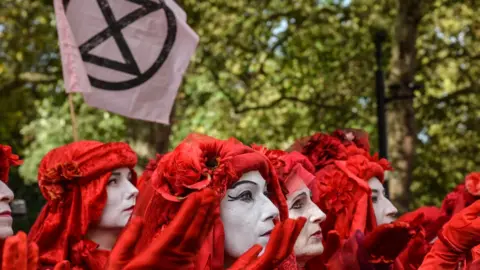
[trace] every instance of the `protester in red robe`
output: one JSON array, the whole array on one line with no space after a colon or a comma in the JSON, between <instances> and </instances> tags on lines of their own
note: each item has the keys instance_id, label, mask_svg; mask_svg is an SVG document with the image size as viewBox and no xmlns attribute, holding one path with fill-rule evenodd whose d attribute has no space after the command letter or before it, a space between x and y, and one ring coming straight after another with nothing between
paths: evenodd
<instances>
[{"instance_id":1,"label":"protester in red robe","mask_svg":"<svg viewBox=\"0 0 480 270\"><path fill-rule=\"evenodd\" d=\"M195 134L188 137L171 152L167 154L161 159L150 180L150 184L143 187L135 214L144 220L141 236L136 244L136 255L126 264L125 269L146 269L157 266L166 269L272 269L280 265L293 250L294 243L303 226L305 219L295 220L285 220L288 214L286 202L273 167L265 156L233 139L224 141L205 136ZM196 214L183 211L187 203L196 200L191 196L202 197L199 209L205 209L203 205L210 205L211 200L207 199L213 192L217 204L206 212L207 219L200 228L175 233L171 228L180 221L189 219ZM159 242L172 243L164 240L173 234L180 238L188 238L188 234L200 235L197 239L190 239L190 246L180 241L174 246L167 246L155 257L143 252ZM211 226L206 235L197 234L205 228ZM278 215L282 221L273 226Z\"/></svg>"},{"instance_id":2,"label":"protester in red robe","mask_svg":"<svg viewBox=\"0 0 480 270\"><path fill-rule=\"evenodd\" d=\"M103 143L95 141L79 141L52 150L42 159L38 173L38 181L40 189L47 202L30 231L28 239L38 245L40 254L39 261L41 267L47 269L65 260L69 261L73 269L104 269L111 249L118 235L126 224L132 213L137 191L134 186L136 182L136 175L134 169L138 157L126 143Z\"/></svg>"}]
</instances>

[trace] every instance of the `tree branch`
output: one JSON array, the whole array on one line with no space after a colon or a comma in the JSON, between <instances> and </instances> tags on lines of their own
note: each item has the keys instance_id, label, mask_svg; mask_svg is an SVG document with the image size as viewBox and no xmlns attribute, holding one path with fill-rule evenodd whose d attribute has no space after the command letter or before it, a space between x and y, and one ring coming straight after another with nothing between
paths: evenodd
<instances>
[{"instance_id":1,"label":"tree branch","mask_svg":"<svg viewBox=\"0 0 480 270\"><path fill-rule=\"evenodd\" d=\"M283 95L285 96L281 96L268 104L248 107L246 107L239 109L234 108L234 112L238 114L241 114L249 111L256 110L263 110L270 109L274 107L283 101L289 101L301 103L307 105L312 106L323 109L339 109L342 107L340 106L328 105L320 103L315 102L311 100L307 100L301 99L297 97Z\"/></svg>"}]
</instances>

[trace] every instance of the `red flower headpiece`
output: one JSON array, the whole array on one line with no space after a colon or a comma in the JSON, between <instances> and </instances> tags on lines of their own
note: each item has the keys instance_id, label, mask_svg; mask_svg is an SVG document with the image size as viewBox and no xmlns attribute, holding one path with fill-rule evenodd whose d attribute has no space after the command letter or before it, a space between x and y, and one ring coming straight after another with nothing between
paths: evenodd
<instances>
[{"instance_id":1,"label":"red flower headpiece","mask_svg":"<svg viewBox=\"0 0 480 270\"><path fill-rule=\"evenodd\" d=\"M12 153L12 150L10 146L6 145L1 145L0 143L0 181L2 181L8 184L9 172L11 166L16 166L20 165L24 162L23 161L19 159L19 156Z\"/></svg>"},{"instance_id":2,"label":"red flower headpiece","mask_svg":"<svg viewBox=\"0 0 480 270\"><path fill-rule=\"evenodd\" d=\"M254 144L253 143L252 148L255 150L265 155L269 160L275 169L278 177L281 178L281 176L285 173L282 171L285 167L285 161L281 158L285 155L289 153L288 152L281 150L271 150L263 146Z\"/></svg>"},{"instance_id":3,"label":"red flower headpiece","mask_svg":"<svg viewBox=\"0 0 480 270\"><path fill-rule=\"evenodd\" d=\"M267 158L263 155L246 146L234 139L223 141L206 136L193 134L176 147L175 150L165 155L161 160L151 179L153 188L169 201L177 202L186 198L190 193L204 188L208 186L217 191L219 195L223 196L227 188L239 179L243 173L258 170L267 181L272 178L271 173L270 165Z\"/></svg>"},{"instance_id":4,"label":"red flower headpiece","mask_svg":"<svg viewBox=\"0 0 480 270\"><path fill-rule=\"evenodd\" d=\"M391 169L389 162L385 159L378 160L377 155L370 159L366 156L362 155L357 155L353 156L349 156L347 164L349 170L358 177L368 182L371 178L376 177L382 184L384 181L384 172Z\"/></svg>"},{"instance_id":5,"label":"red flower headpiece","mask_svg":"<svg viewBox=\"0 0 480 270\"><path fill-rule=\"evenodd\" d=\"M336 160L345 160L347 156L346 148L338 138L322 133L316 133L310 137L301 139L294 144L289 150L294 151L298 151L307 157L314 166L317 171L326 166L333 163Z\"/></svg>"},{"instance_id":6,"label":"red flower headpiece","mask_svg":"<svg viewBox=\"0 0 480 270\"><path fill-rule=\"evenodd\" d=\"M480 172L473 172L469 174L468 174L465 179L465 184L467 191L471 194L475 196L480 196Z\"/></svg>"}]
</instances>

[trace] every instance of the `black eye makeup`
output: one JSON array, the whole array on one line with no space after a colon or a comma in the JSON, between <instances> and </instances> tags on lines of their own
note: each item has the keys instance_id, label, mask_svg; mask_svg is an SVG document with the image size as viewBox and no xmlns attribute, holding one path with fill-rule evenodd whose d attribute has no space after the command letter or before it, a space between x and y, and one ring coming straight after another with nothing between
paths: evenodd
<instances>
[{"instance_id":1,"label":"black eye makeup","mask_svg":"<svg viewBox=\"0 0 480 270\"><path fill-rule=\"evenodd\" d=\"M253 200L253 195L251 191L250 190L246 190L237 195L238 196L227 195L228 197L228 201L233 201L240 200L246 202L254 201Z\"/></svg>"},{"instance_id":2,"label":"black eye makeup","mask_svg":"<svg viewBox=\"0 0 480 270\"><path fill-rule=\"evenodd\" d=\"M292 204L291 209L298 209L296 210L303 208L304 204L304 199L300 199L296 201Z\"/></svg>"},{"instance_id":3,"label":"black eye makeup","mask_svg":"<svg viewBox=\"0 0 480 270\"><path fill-rule=\"evenodd\" d=\"M117 184L117 178L111 178L109 179L107 184L109 185L113 184Z\"/></svg>"},{"instance_id":4,"label":"black eye makeup","mask_svg":"<svg viewBox=\"0 0 480 270\"><path fill-rule=\"evenodd\" d=\"M303 192L295 197L291 206L290 209L295 209L297 210L303 208L306 203L307 195L307 193ZM310 195L309 193L308 195Z\"/></svg>"}]
</instances>

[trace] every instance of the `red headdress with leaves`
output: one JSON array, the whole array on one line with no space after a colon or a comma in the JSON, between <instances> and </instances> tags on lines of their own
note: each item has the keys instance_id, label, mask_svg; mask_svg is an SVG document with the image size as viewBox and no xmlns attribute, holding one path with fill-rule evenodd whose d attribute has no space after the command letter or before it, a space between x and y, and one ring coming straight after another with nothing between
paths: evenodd
<instances>
[{"instance_id":1,"label":"red headdress with leaves","mask_svg":"<svg viewBox=\"0 0 480 270\"><path fill-rule=\"evenodd\" d=\"M297 140L289 149L289 151L297 151L306 156L309 160L314 166L317 171L328 165L333 163L336 160L345 160L347 157L347 150L340 139L330 135L322 133L315 133L314 135Z\"/></svg>"},{"instance_id":2,"label":"red headdress with leaves","mask_svg":"<svg viewBox=\"0 0 480 270\"><path fill-rule=\"evenodd\" d=\"M104 267L109 253L96 250L99 245L85 238L89 227L99 222L106 202L107 195L106 186L113 170L124 167L131 168L134 184L136 183L136 175L133 169L137 161L137 156L126 143L103 143L95 141L79 141L51 150L41 161L38 173L38 183L41 191L47 202L29 233L29 240L35 242L39 248L39 261L42 266L54 265L63 260L69 260L74 267L93 269L99 269Z\"/></svg>"},{"instance_id":3,"label":"red headdress with leaves","mask_svg":"<svg viewBox=\"0 0 480 270\"><path fill-rule=\"evenodd\" d=\"M191 134L171 152L165 155L159 162L150 180L150 185L146 185L139 196L136 210L134 214L138 216L143 216L145 223L144 230L137 246L137 252L147 247L157 233L172 220L184 200L191 193L208 187L214 189L220 198L224 197L227 189L237 181L245 173L252 171L259 171L267 183L267 187L271 193L271 199L278 206L282 220L289 216L285 199L273 167L267 157L234 139L220 140L203 135ZM224 238L223 225L220 218L214 222L214 226L198 254L197 265L198 269L224 269Z\"/></svg>"},{"instance_id":4,"label":"red headdress with leaves","mask_svg":"<svg viewBox=\"0 0 480 270\"><path fill-rule=\"evenodd\" d=\"M20 165L24 162L23 161L19 159L19 156L12 153L12 150L10 146L6 145L1 145L0 143L0 181L2 181L6 183L8 183L10 167L12 166L16 166Z\"/></svg>"}]
</instances>

